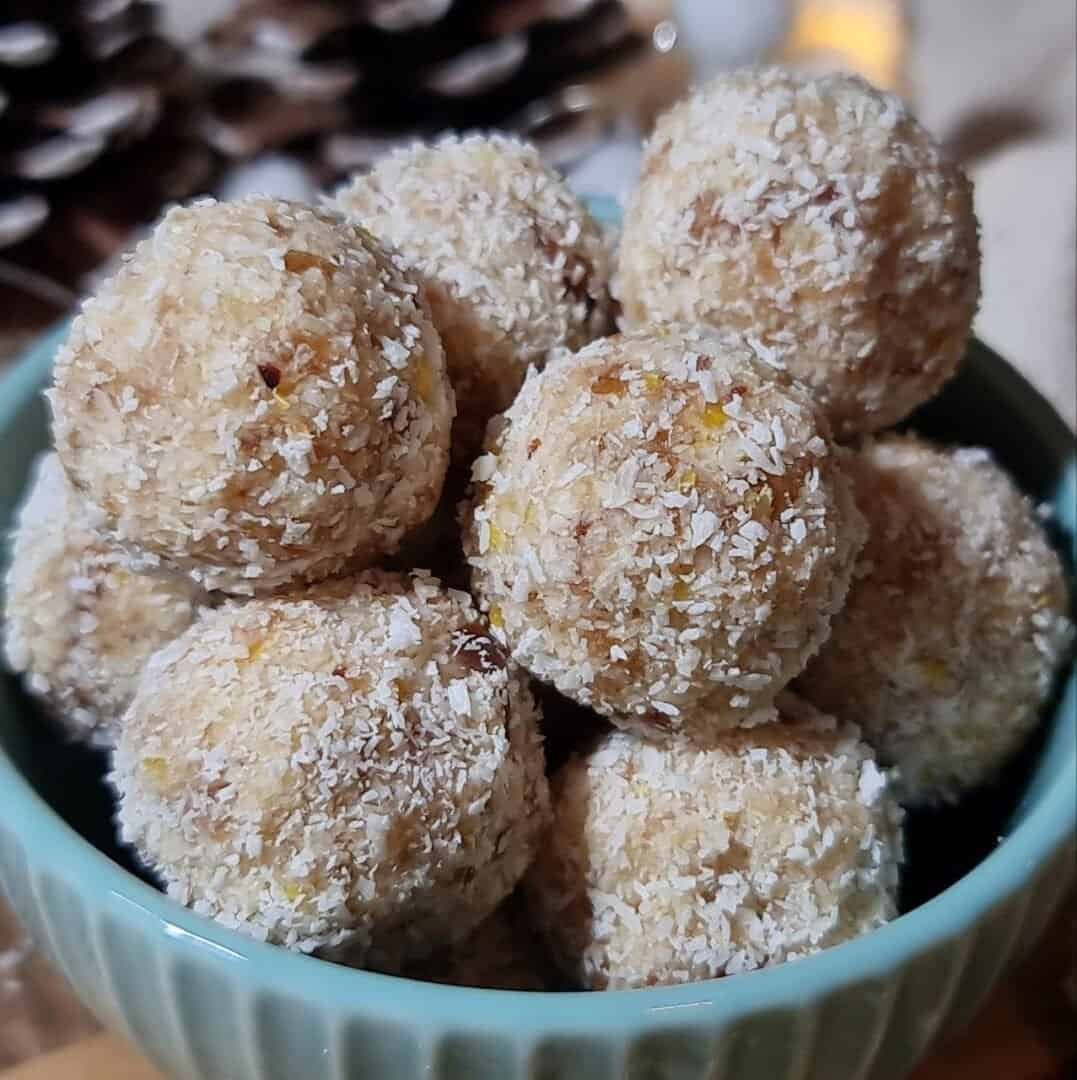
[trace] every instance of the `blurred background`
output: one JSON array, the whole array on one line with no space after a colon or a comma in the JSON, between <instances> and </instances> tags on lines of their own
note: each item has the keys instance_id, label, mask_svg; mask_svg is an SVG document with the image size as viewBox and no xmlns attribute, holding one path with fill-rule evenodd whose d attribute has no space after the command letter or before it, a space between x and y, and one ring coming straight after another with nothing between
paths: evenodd
<instances>
[{"instance_id":1,"label":"blurred background","mask_svg":"<svg viewBox=\"0 0 1077 1080\"><path fill-rule=\"evenodd\" d=\"M431 0L0 0L0 365L53 320L63 315L169 202L206 192L229 196L255 191L307 199L395 145L450 128L503 127L533 138L579 191L620 198L633 181L641 143L655 116L695 81L740 64L774 60L807 70L851 69L902 95L974 177L984 250L983 296L976 332L1028 376L1071 424L1075 422L1077 186L1077 17L1071 0ZM0 903L0 1069L85 1033L94 1026L5 915Z\"/></svg>"},{"instance_id":2,"label":"blurred background","mask_svg":"<svg viewBox=\"0 0 1077 1080\"><path fill-rule=\"evenodd\" d=\"M0 346L5 353L67 308L101 268L171 201L207 191L230 196L253 190L304 198L365 165L394 144L450 128L503 126L534 138L580 190L620 196L632 181L639 142L657 113L694 81L735 65L773 59L808 69L850 68L903 95L974 175L986 263L978 334L1026 372L1072 424L1075 419L1075 94L1074 0L442 0L4 0L0 5Z\"/></svg>"}]
</instances>

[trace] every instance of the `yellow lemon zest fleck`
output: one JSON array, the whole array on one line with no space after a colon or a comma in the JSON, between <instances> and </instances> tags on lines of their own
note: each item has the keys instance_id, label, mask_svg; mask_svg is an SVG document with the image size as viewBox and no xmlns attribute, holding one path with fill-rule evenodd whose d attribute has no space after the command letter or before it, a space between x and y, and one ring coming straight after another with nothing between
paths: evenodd
<instances>
[{"instance_id":1,"label":"yellow lemon zest fleck","mask_svg":"<svg viewBox=\"0 0 1077 1080\"><path fill-rule=\"evenodd\" d=\"M304 894L301 886L294 882L285 882L281 888L289 902L294 903L303 898Z\"/></svg>"},{"instance_id":2,"label":"yellow lemon zest fleck","mask_svg":"<svg viewBox=\"0 0 1077 1080\"><path fill-rule=\"evenodd\" d=\"M263 653L265 646L264 639L257 639L248 646L247 662L253 662Z\"/></svg>"},{"instance_id":3,"label":"yellow lemon zest fleck","mask_svg":"<svg viewBox=\"0 0 1077 1080\"><path fill-rule=\"evenodd\" d=\"M164 782L167 778L168 772L167 761L161 757L148 757L143 760L142 765L143 770L152 781L159 784Z\"/></svg>"},{"instance_id":4,"label":"yellow lemon zest fleck","mask_svg":"<svg viewBox=\"0 0 1077 1080\"><path fill-rule=\"evenodd\" d=\"M697 480L697 475L694 469L688 468L681 475L678 482L678 488L681 493L687 493L695 488Z\"/></svg>"},{"instance_id":5,"label":"yellow lemon zest fleck","mask_svg":"<svg viewBox=\"0 0 1077 1080\"><path fill-rule=\"evenodd\" d=\"M282 411L288 409L290 406L290 399L278 388L273 391L272 398L275 405Z\"/></svg>"},{"instance_id":6,"label":"yellow lemon zest fleck","mask_svg":"<svg viewBox=\"0 0 1077 1080\"><path fill-rule=\"evenodd\" d=\"M496 628L502 628L504 624L503 613L499 606L495 605L491 607L489 614L489 621L492 626Z\"/></svg>"},{"instance_id":7,"label":"yellow lemon zest fleck","mask_svg":"<svg viewBox=\"0 0 1077 1080\"><path fill-rule=\"evenodd\" d=\"M501 553L505 551L507 547L507 537L505 532L495 523L492 520L489 524L489 548L496 553Z\"/></svg>"},{"instance_id":8,"label":"yellow lemon zest fleck","mask_svg":"<svg viewBox=\"0 0 1077 1080\"><path fill-rule=\"evenodd\" d=\"M663 381L660 375L653 373L644 374L643 380L647 390L652 393L656 392L661 389Z\"/></svg>"},{"instance_id":9,"label":"yellow lemon zest fleck","mask_svg":"<svg viewBox=\"0 0 1077 1080\"><path fill-rule=\"evenodd\" d=\"M721 404L709 404L704 407L702 418L702 425L709 430L718 430L725 426L729 418Z\"/></svg>"}]
</instances>

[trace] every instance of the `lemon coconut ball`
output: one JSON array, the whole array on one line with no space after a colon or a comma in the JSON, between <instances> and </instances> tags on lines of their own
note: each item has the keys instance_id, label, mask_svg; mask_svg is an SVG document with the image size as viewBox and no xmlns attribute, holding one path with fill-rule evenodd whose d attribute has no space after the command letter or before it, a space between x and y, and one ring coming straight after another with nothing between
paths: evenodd
<instances>
[{"instance_id":1,"label":"lemon coconut ball","mask_svg":"<svg viewBox=\"0 0 1077 1080\"><path fill-rule=\"evenodd\" d=\"M478 452L488 418L510 406L531 364L542 365L552 348L578 348L607 331L611 317L608 251L601 230L565 183L541 159L534 147L509 137L469 135L396 151L336 194L335 205L398 250L403 261L421 276L445 350L460 412L454 433L454 458L467 462Z\"/></svg>"},{"instance_id":2,"label":"lemon coconut ball","mask_svg":"<svg viewBox=\"0 0 1077 1080\"><path fill-rule=\"evenodd\" d=\"M123 725L113 772L122 836L159 875L170 896L201 913L262 940L304 951L338 950L354 961L387 970L467 936L510 893L528 865L549 811L537 712L523 676L508 665L465 593L446 591L435 579L373 573L320 584L301 594L228 605L208 614L149 663Z\"/></svg>"},{"instance_id":3,"label":"lemon coconut ball","mask_svg":"<svg viewBox=\"0 0 1077 1080\"><path fill-rule=\"evenodd\" d=\"M475 588L496 635L521 665L565 694L641 734L681 733L705 742L726 728L764 718L775 696L801 669L827 636L831 617L842 605L864 529L850 489L810 394L755 357L738 338L683 328L667 328L604 339L530 377L474 470L473 506L465 511L465 543Z\"/></svg>"},{"instance_id":4,"label":"lemon coconut ball","mask_svg":"<svg viewBox=\"0 0 1077 1080\"><path fill-rule=\"evenodd\" d=\"M873 930L894 917L902 850L900 810L870 750L855 730L783 696L783 722L727 734L718 746L700 750L682 742L659 746L616 731L602 738L585 753L571 757L551 781L554 821L524 882L532 913L566 974L590 989L624 989L686 982L744 972L805 956Z\"/></svg>"},{"instance_id":5,"label":"lemon coconut ball","mask_svg":"<svg viewBox=\"0 0 1077 1080\"><path fill-rule=\"evenodd\" d=\"M984 449L937 447L913 436L891 436L867 445L850 462L860 507L869 523L869 538L861 556L846 606L834 621L831 637L798 683L802 693L823 709L859 723L885 763L897 766L899 795L913 805L956 801L964 792L990 779L1030 734L1072 637L1065 572L1030 504Z\"/></svg>"},{"instance_id":6,"label":"lemon coconut ball","mask_svg":"<svg viewBox=\"0 0 1077 1080\"><path fill-rule=\"evenodd\" d=\"M135 575L124 568L120 554L103 540L92 514L72 489L54 453L39 458L26 498L17 516L11 563L6 579L4 650L9 667L22 676L25 687L42 701L72 737L106 747L114 741L117 724L134 693L140 671L153 651L177 637L191 624L206 596L184 578Z\"/></svg>"},{"instance_id":7,"label":"lemon coconut ball","mask_svg":"<svg viewBox=\"0 0 1077 1080\"><path fill-rule=\"evenodd\" d=\"M889 427L932 396L955 371L966 343L979 295L979 250L970 183L896 97L878 91L856 76L836 74L813 78L776 69L736 71L710 82L661 118L646 149L640 186L628 203L614 289L629 323L683 319L738 330L750 336L755 349L783 363L816 393L839 438Z\"/></svg>"},{"instance_id":8,"label":"lemon coconut ball","mask_svg":"<svg viewBox=\"0 0 1077 1080\"><path fill-rule=\"evenodd\" d=\"M329 214L296 203L254 198L234 203L201 202L171 211L96 296L86 302L57 360L52 402L57 450L73 481L140 566L176 566L207 587L247 594L320 578L395 550L404 534L430 516L442 488L454 406L441 347L415 282L395 266L367 233Z\"/></svg>"}]
</instances>

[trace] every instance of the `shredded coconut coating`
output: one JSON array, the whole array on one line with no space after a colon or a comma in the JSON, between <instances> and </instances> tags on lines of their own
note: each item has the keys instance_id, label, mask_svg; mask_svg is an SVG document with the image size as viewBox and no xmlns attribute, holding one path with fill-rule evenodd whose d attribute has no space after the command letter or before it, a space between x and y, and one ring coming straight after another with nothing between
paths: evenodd
<instances>
[{"instance_id":1,"label":"shredded coconut coating","mask_svg":"<svg viewBox=\"0 0 1077 1080\"><path fill-rule=\"evenodd\" d=\"M200 202L172 210L82 310L57 360L52 400L58 453L77 487L102 512L115 539L129 550L136 566L163 564L179 568L204 586L248 595L362 566L396 549L403 535L431 514L443 483L454 407L440 343L413 278L396 268L368 233L330 214L295 203L256 198L233 203Z\"/></svg>"},{"instance_id":2,"label":"shredded coconut coating","mask_svg":"<svg viewBox=\"0 0 1077 1080\"><path fill-rule=\"evenodd\" d=\"M400 150L381 160L370 174L356 178L336 194L335 205L398 250L406 264L421 276L444 347L460 410L453 434L455 461L469 462L480 448L488 419L511 405L530 364L542 365L551 349L581 347L610 329L609 252L600 228L560 177L545 164L532 146L509 137L469 135Z\"/></svg>"},{"instance_id":3,"label":"shredded coconut coating","mask_svg":"<svg viewBox=\"0 0 1077 1080\"><path fill-rule=\"evenodd\" d=\"M629 325L657 319L700 322L745 332L815 391L839 438L889 427L934 395L956 369L964 349L979 297L979 246L970 183L896 97L877 91L858 77L838 73L814 78L774 69L733 71L706 85L661 117L646 149L641 184L627 205L614 289Z\"/></svg>"},{"instance_id":4,"label":"shredded coconut coating","mask_svg":"<svg viewBox=\"0 0 1077 1080\"><path fill-rule=\"evenodd\" d=\"M1065 572L1031 506L985 449L935 447L913 436L892 436L867 445L850 461L858 502L869 523L869 538L858 563L846 607L834 620L832 636L798 682L801 692L822 708L858 722L884 762L897 766L899 796L912 806L956 801L964 792L990 779L1030 734L1073 637Z\"/></svg>"},{"instance_id":5,"label":"shredded coconut coating","mask_svg":"<svg viewBox=\"0 0 1077 1080\"><path fill-rule=\"evenodd\" d=\"M122 835L158 873L174 899L258 939L304 951L346 949L349 959L385 970L462 939L511 892L532 858L538 835L548 821L548 798L537 712L523 675L507 664L466 594L445 590L436 579L370 572L355 579L338 579L290 596L229 604L204 616L189 632L151 659L123 724L112 775Z\"/></svg>"},{"instance_id":6,"label":"shredded coconut coating","mask_svg":"<svg viewBox=\"0 0 1077 1080\"><path fill-rule=\"evenodd\" d=\"M4 649L8 666L23 677L24 686L42 700L72 737L106 747L114 741L116 727L134 692L139 673L152 652L184 632L207 597L181 577L135 575L124 568L120 554L104 541L92 514L69 484L55 453L50 453L37 460L31 484L17 517L11 564L6 578Z\"/></svg>"},{"instance_id":7,"label":"shredded coconut coating","mask_svg":"<svg viewBox=\"0 0 1077 1080\"><path fill-rule=\"evenodd\" d=\"M472 506L464 506L464 542L477 594L498 639L508 645L515 661L565 694L644 736L681 733L704 743L725 728L764 718L775 696L803 667L828 634L830 617L841 607L864 530L848 484L808 392L759 360L738 337L667 326L604 339L531 375L502 422L492 423L488 451L474 464Z\"/></svg>"},{"instance_id":8,"label":"shredded coconut coating","mask_svg":"<svg viewBox=\"0 0 1077 1080\"><path fill-rule=\"evenodd\" d=\"M490 989L544 991L558 989L561 980L547 952L514 894L459 944L406 967L402 974L409 978L444 984Z\"/></svg>"},{"instance_id":9,"label":"shredded coconut coating","mask_svg":"<svg viewBox=\"0 0 1077 1080\"><path fill-rule=\"evenodd\" d=\"M659 747L617 731L602 738L586 753L571 758L551 780L554 822L524 883L534 917L566 974L591 989L622 989L687 982L744 972L805 956L873 930L894 917L902 850L901 811L871 753L854 726L842 726L786 695L782 722L728 734L712 749L697 749L680 742Z\"/></svg>"}]
</instances>

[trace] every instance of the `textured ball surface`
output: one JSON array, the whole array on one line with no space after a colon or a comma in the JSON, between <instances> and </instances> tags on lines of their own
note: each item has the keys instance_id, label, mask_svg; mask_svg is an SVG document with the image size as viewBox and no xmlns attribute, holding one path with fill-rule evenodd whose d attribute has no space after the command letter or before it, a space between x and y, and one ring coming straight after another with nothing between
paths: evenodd
<instances>
[{"instance_id":1,"label":"textured ball surface","mask_svg":"<svg viewBox=\"0 0 1077 1080\"><path fill-rule=\"evenodd\" d=\"M153 651L178 636L190 625L206 595L182 578L135 575L124 568L120 554L104 541L91 512L72 489L55 454L49 453L37 462L29 490L17 517L11 563L5 582L4 652L10 668L23 676L24 685L43 701L71 736L106 746L114 741L117 725L134 692L140 671Z\"/></svg>"},{"instance_id":2,"label":"textured ball surface","mask_svg":"<svg viewBox=\"0 0 1077 1080\"><path fill-rule=\"evenodd\" d=\"M551 781L554 821L524 884L535 919L567 974L589 989L621 989L687 982L748 971L804 956L873 930L895 916L898 871L902 856L901 813L871 752L855 731L792 700L783 703L784 722L729 734L713 749L694 749L682 743L659 747L618 731L599 740L588 753L571 758Z\"/></svg>"},{"instance_id":3,"label":"textured ball surface","mask_svg":"<svg viewBox=\"0 0 1077 1080\"><path fill-rule=\"evenodd\" d=\"M543 162L533 147L502 135L454 137L390 154L371 171L338 192L335 202L346 214L398 249L405 263L421 275L446 352L450 375L457 394L459 414L454 432L454 457L469 461L480 447L487 420L511 404L531 364L543 365L551 348L579 348L609 329L610 317L608 249L599 227L563 181Z\"/></svg>"},{"instance_id":4,"label":"textured ball surface","mask_svg":"<svg viewBox=\"0 0 1077 1080\"><path fill-rule=\"evenodd\" d=\"M465 593L445 591L435 579L372 573L314 586L302 594L226 606L208 615L149 664L124 723L111 778L120 795L118 816L123 836L159 874L171 896L204 914L260 939L302 950L344 947L352 960L385 970L464 937L510 893L528 864L549 811L536 709L523 676L508 666Z\"/></svg>"},{"instance_id":5,"label":"textured ball surface","mask_svg":"<svg viewBox=\"0 0 1077 1080\"><path fill-rule=\"evenodd\" d=\"M834 448L829 444L809 394L757 359L738 339L679 327L606 338L530 377L474 470L473 506L465 515L465 543L475 587L495 633L521 665L572 698L645 735L682 732L702 742L731 726L765 717L774 698L819 647L844 597L864 529Z\"/></svg>"},{"instance_id":6,"label":"textured ball surface","mask_svg":"<svg viewBox=\"0 0 1077 1080\"><path fill-rule=\"evenodd\" d=\"M414 282L393 265L369 235L329 214L297 204L258 198L234 203L204 202L172 210L97 295L86 302L58 359L52 396L57 450L73 480L140 565L162 563L181 569L206 586L246 594L322 577L392 552L408 529L423 522L436 504L446 469L453 405L440 344Z\"/></svg>"},{"instance_id":7,"label":"textured ball surface","mask_svg":"<svg viewBox=\"0 0 1077 1080\"><path fill-rule=\"evenodd\" d=\"M850 462L860 507L869 523L869 538L861 555L846 606L835 619L831 638L800 679L800 691L822 708L860 723L884 763L897 765L899 795L911 805L951 801L991 777L1028 737L1072 638L1065 571L1028 502L984 449L941 449L914 437L889 437L865 446Z\"/></svg>"},{"instance_id":8,"label":"textured ball surface","mask_svg":"<svg viewBox=\"0 0 1077 1080\"><path fill-rule=\"evenodd\" d=\"M744 332L814 390L839 437L890 427L936 393L956 369L966 342L979 295L979 249L970 183L898 100L847 74L810 78L776 69L736 71L706 85L661 118L646 150L641 184L627 207L614 290L630 323L669 320L700 322Z\"/></svg>"}]
</instances>

